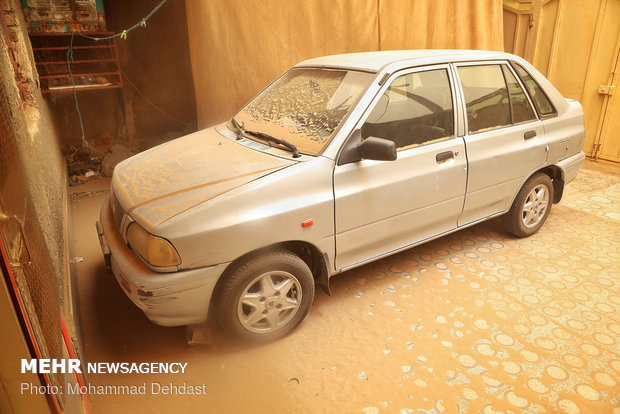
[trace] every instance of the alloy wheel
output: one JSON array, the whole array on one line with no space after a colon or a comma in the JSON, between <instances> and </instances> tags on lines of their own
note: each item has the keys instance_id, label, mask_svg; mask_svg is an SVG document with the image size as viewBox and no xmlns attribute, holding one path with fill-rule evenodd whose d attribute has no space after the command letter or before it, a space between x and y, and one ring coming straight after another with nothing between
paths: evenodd
<instances>
[{"instance_id":1,"label":"alloy wheel","mask_svg":"<svg viewBox=\"0 0 620 414\"><path fill-rule=\"evenodd\" d=\"M284 271L270 271L259 276L249 283L240 296L237 307L237 317L244 328L252 332L265 334L273 332L288 323L298 311L301 304L302 294L300 283L292 274Z\"/></svg>"},{"instance_id":2,"label":"alloy wheel","mask_svg":"<svg viewBox=\"0 0 620 414\"><path fill-rule=\"evenodd\" d=\"M527 228L532 228L538 225L544 217L549 203L549 193L545 185L540 184L533 188L531 192L528 195L522 209L522 219L523 225Z\"/></svg>"}]
</instances>

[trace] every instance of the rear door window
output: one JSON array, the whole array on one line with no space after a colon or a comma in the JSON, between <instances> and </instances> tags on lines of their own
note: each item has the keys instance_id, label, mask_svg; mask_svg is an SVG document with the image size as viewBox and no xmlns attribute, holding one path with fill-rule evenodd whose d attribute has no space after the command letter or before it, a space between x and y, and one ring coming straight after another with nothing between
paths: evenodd
<instances>
[{"instance_id":1,"label":"rear door window","mask_svg":"<svg viewBox=\"0 0 620 414\"><path fill-rule=\"evenodd\" d=\"M468 132L471 134L501 127L511 125L511 113L509 96L501 65L482 65L480 66L462 66L457 68L463 89L466 105L468 124Z\"/></svg>"},{"instance_id":2,"label":"rear door window","mask_svg":"<svg viewBox=\"0 0 620 414\"><path fill-rule=\"evenodd\" d=\"M507 82L510 98L510 103L512 111L513 124L516 124L537 119L528 99L524 91L511 71L506 65L501 65Z\"/></svg>"}]
</instances>

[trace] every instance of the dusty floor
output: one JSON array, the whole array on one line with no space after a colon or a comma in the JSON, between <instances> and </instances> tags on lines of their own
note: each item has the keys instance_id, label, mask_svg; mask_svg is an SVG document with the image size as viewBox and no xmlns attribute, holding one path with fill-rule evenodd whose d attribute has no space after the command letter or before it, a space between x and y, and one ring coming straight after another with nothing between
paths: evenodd
<instances>
[{"instance_id":1,"label":"dusty floor","mask_svg":"<svg viewBox=\"0 0 620 414\"><path fill-rule=\"evenodd\" d=\"M272 344L247 350L186 345L184 328L162 328L151 323L124 295L111 275L106 274L96 235L94 223L106 192L78 196L73 202L76 254L85 260L77 265L86 359L90 361L151 361L188 362L186 375L90 375L91 384L141 384L145 382L206 384L206 396L180 396L160 395L130 396L100 395L91 397L93 413L179 412L318 413L397 413L514 412L619 413L620 401L620 168L588 162L576 180L567 187L562 203L554 206L547 222L536 236L519 240L505 234L496 219L346 273L333 279L331 298L318 291L307 319L292 335ZM73 193L105 189L109 181L103 179L71 189Z\"/></svg>"}]
</instances>

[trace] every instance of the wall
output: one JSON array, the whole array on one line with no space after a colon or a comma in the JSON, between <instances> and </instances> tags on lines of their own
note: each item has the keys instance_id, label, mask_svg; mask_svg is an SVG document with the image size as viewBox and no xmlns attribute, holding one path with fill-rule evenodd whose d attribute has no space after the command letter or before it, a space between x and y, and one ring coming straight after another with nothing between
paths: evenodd
<instances>
[{"instance_id":1,"label":"wall","mask_svg":"<svg viewBox=\"0 0 620 414\"><path fill-rule=\"evenodd\" d=\"M35 87L26 87L29 91L25 101L21 99L5 38L2 39L0 58L0 71L2 104L1 108L14 142L8 146L2 155L6 157L14 151L7 148L14 148L17 159L4 159L2 163L6 174L16 174L15 179L22 175L24 181L18 186L18 181L8 180L6 184L16 186L2 189L2 197L6 201L8 196L13 200L21 197L29 199L38 223L27 223L27 225L40 226L43 240L47 248L45 254L49 254L50 265L59 279L66 272L65 233L64 224L66 220L65 209L66 195L65 164L58 147L57 137L46 106L37 87L38 83L33 57L18 7L16 13L18 24L8 28L12 35L17 63L24 78L22 82ZM18 211L20 215L26 214L22 204ZM1 0L6 4L14 4L9 0ZM60 289L61 283L56 283Z\"/></svg>"},{"instance_id":2,"label":"wall","mask_svg":"<svg viewBox=\"0 0 620 414\"><path fill-rule=\"evenodd\" d=\"M77 93L87 140L91 141L106 133L114 137L116 142L133 146L135 141L143 141L145 146L196 131L196 114L194 92L190 64L185 5L183 1L169 0L149 19L145 27L135 29L129 33L126 40L117 39L121 69L125 76L123 88L91 91L81 91ZM61 147L65 153L71 145L80 146L81 132L72 92L46 94L56 124L61 134ZM148 14L159 1L151 0L126 1L122 0L105 0L104 4L108 30L117 33L136 24Z\"/></svg>"},{"instance_id":3,"label":"wall","mask_svg":"<svg viewBox=\"0 0 620 414\"><path fill-rule=\"evenodd\" d=\"M226 0L196 1L186 0L191 58L199 127L203 128L227 119L245 103L287 68L302 60L330 54L382 50L416 48L472 48L502 50L502 6L500 0L418 0L414 2L405 0L314 0L301 2L281 0Z\"/></svg>"},{"instance_id":4,"label":"wall","mask_svg":"<svg viewBox=\"0 0 620 414\"><path fill-rule=\"evenodd\" d=\"M15 361L19 361L23 358L30 359L30 353L27 345L24 340L20 324L15 314L13 304L9 295L2 264L0 262L0 347L1 351L0 356L0 412L13 414L24 413L36 413L45 414L51 411L44 395L22 395L20 387L22 382L38 383L37 374L26 373L22 375L19 370L15 370Z\"/></svg>"},{"instance_id":5,"label":"wall","mask_svg":"<svg viewBox=\"0 0 620 414\"><path fill-rule=\"evenodd\" d=\"M64 313L69 325L69 332L73 332L73 304L71 300L68 274L66 169L47 107L38 88L39 82L35 68L34 59L18 2L11 0L0 0L0 16L7 23L0 28L0 135L0 239L7 252L10 268L26 311L26 315L43 358L64 358L66 349L62 341L60 313ZM66 385L67 380L62 374L50 375L51 384ZM13 360L9 372L20 372L19 360ZM59 404L67 403L75 397L59 395ZM16 394L14 390L7 390L7 394ZM0 295L6 294L2 287Z\"/></svg>"},{"instance_id":6,"label":"wall","mask_svg":"<svg viewBox=\"0 0 620 414\"><path fill-rule=\"evenodd\" d=\"M119 55L124 78L123 96L129 116L134 118L129 126L132 136L161 138L162 134L168 138L177 137L196 130L196 110L191 70L185 4L179 0L168 0L148 21L145 27L131 31L126 40L119 40ZM119 32L139 22L160 0L151 0L128 1L123 0L104 0L109 31Z\"/></svg>"},{"instance_id":7,"label":"wall","mask_svg":"<svg viewBox=\"0 0 620 414\"><path fill-rule=\"evenodd\" d=\"M379 31L380 39L379 50L410 49L440 48L502 50L502 5L500 1L478 0L429 0L421 1L399 0L380 0L379 5L379 12L380 22Z\"/></svg>"}]
</instances>

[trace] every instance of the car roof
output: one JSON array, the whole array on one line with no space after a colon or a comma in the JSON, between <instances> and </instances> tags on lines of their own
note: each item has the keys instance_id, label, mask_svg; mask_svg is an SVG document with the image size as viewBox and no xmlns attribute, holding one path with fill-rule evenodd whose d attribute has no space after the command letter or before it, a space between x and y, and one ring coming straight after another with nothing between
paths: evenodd
<instances>
[{"instance_id":1,"label":"car roof","mask_svg":"<svg viewBox=\"0 0 620 414\"><path fill-rule=\"evenodd\" d=\"M512 56L508 53L480 50L423 49L425 50L404 50L382 51L342 54L320 57L303 61L296 65L306 67L338 67L369 71L378 71L388 65L399 62L420 60L424 59L424 64L437 63L442 63L450 61L478 60L489 59L508 58Z\"/></svg>"}]
</instances>

